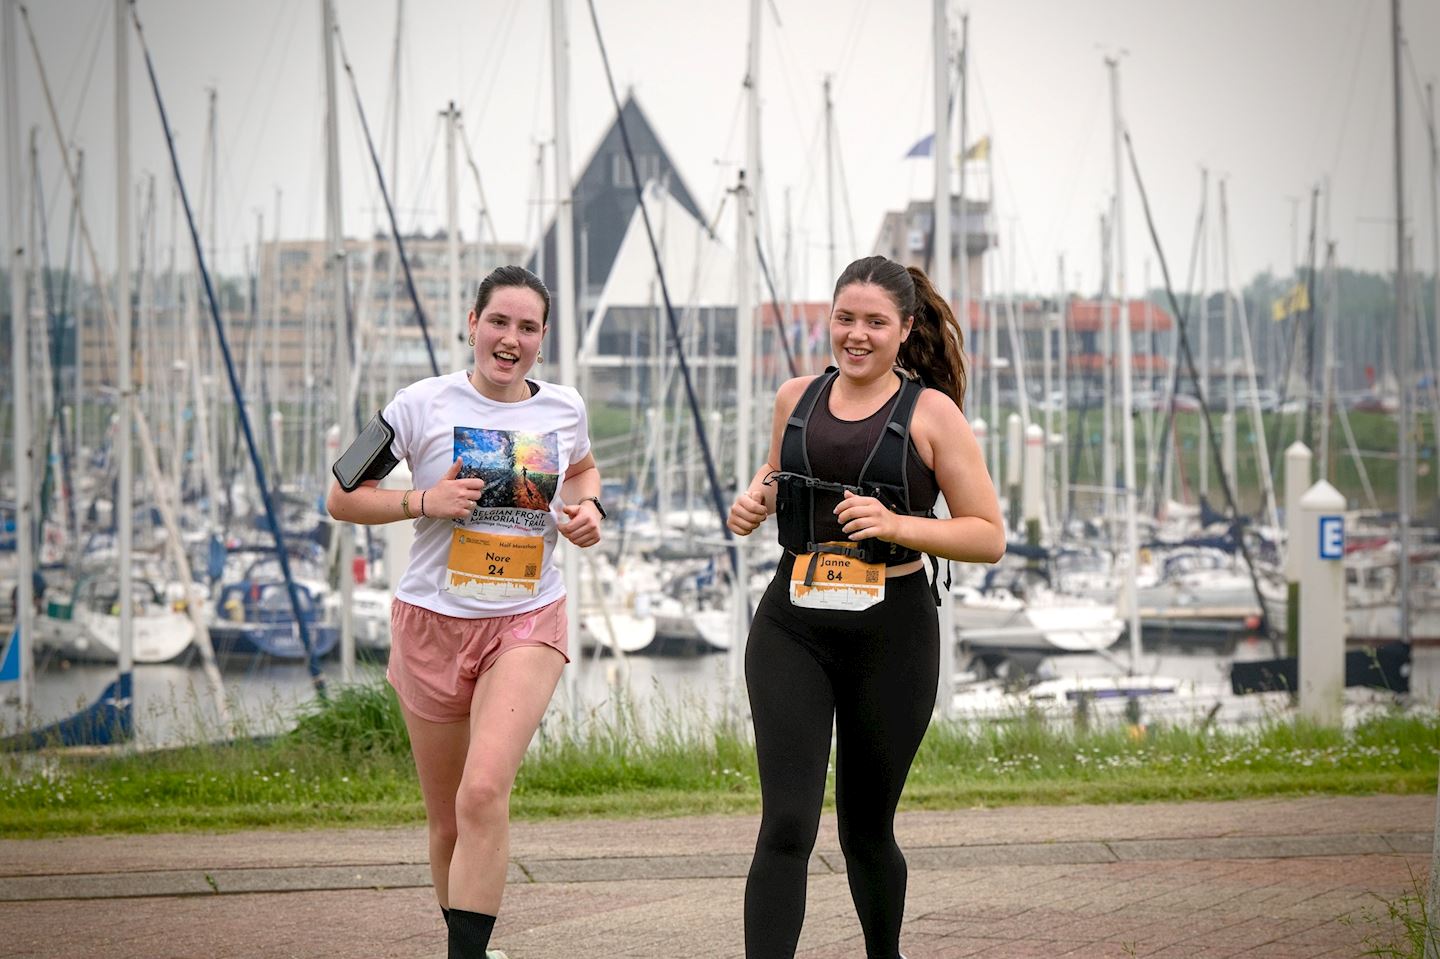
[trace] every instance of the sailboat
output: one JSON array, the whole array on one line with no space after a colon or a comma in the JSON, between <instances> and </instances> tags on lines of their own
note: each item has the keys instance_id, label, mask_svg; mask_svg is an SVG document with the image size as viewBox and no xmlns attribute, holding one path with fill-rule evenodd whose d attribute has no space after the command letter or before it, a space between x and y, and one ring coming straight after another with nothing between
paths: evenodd
<instances>
[{"instance_id":1,"label":"sailboat","mask_svg":"<svg viewBox=\"0 0 1440 959\"><path fill-rule=\"evenodd\" d=\"M83 573L67 590L47 590L44 607L35 618L35 650L48 650L67 659L112 663L119 662L121 644L120 605L121 578L110 569ZM155 585L155 580L142 571L132 577L133 655L135 664L169 663L190 651L195 635L195 625L184 611L183 593L173 598Z\"/></svg>"}]
</instances>

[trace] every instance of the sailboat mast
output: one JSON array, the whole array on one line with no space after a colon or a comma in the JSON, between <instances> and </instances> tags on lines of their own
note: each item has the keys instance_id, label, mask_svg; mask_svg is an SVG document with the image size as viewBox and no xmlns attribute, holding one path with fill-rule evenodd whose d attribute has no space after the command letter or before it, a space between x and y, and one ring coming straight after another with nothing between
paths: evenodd
<instances>
[{"instance_id":1,"label":"sailboat mast","mask_svg":"<svg viewBox=\"0 0 1440 959\"><path fill-rule=\"evenodd\" d=\"M1399 408L1398 492L1399 578L1399 639L1407 644L1411 639L1411 613L1409 599L1410 564L1409 532L1413 498L1414 453L1411 434L1411 387L1412 351L1408 299L1403 152L1403 102L1401 76L1402 34L1400 0L1392 0L1392 62L1394 101L1394 154L1396 230L1396 308L1397 342L1396 367L1400 387Z\"/></svg>"},{"instance_id":2,"label":"sailboat mast","mask_svg":"<svg viewBox=\"0 0 1440 959\"><path fill-rule=\"evenodd\" d=\"M1209 383L1210 379L1209 334L1210 320L1208 274L1210 228L1208 218L1204 222L1199 240L1200 250L1198 329L1198 354L1196 358L1200 379L1195 385L1198 396L1208 407L1210 399ZM1210 448L1210 425L1208 416L1201 415L1200 426L1198 465L1198 495L1203 498L1209 495L1209 458L1204 452ZM1206 176L1207 192L1205 200L1208 204L1208 169L1202 166L1202 173Z\"/></svg>"},{"instance_id":3,"label":"sailboat mast","mask_svg":"<svg viewBox=\"0 0 1440 959\"><path fill-rule=\"evenodd\" d=\"M115 509L119 558L119 639L118 666L122 697L129 685L129 676L133 668L133 570L131 560L133 544L133 489L134 471L132 441L134 396L132 379L133 365L131 342L132 312L130 281L130 151L128 69L129 36L127 20L128 0L114 0L115 58L116 216L117 268L116 273L118 336L118 415L117 438L119 474L119 494Z\"/></svg>"},{"instance_id":4,"label":"sailboat mast","mask_svg":"<svg viewBox=\"0 0 1440 959\"><path fill-rule=\"evenodd\" d=\"M392 58L393 109L391 119L391 158L389 183L396 196L400 195L398 172L401 108L401 65L404 0L397 0L396 9L395 39ZM385 361L384 398L386 402L396 393L396 356L399 351L395 338L396 263L398 259L398 251L390 250L386 258L387 271L385 321ZM477 267L483 268L483 260Z\"/></svg>"},{"instance_id":5,"label":"sailboat mast","mask_svg":"<svg viewBox=\"0 0 1440 959\"><path fill-rule=\"evenodd\" d=\"M736 432L734 474L737 490L748 489L752 478L751 460L752 440L754 299L751 266L756 244L751 204L759 189L759 158L760 108L758 90L760 64L761 10L760 0L749 0L749 36L745 82L747 118L746 157L736 195L737 238L736 259ZM743 661L750 616L748 583L749 567L747 549L735 549L736 556L732 606L732 635L728 659L728 675L733 714L738 716L743 700ZM830 121L829 78L826 82L827 144L829 137ZM833 277L834 240L832 215L830 250ZM827 183L829 179L829 152L827 148Z\"/></svg>"},{"instance_id":6,"label":"sailboat mast","mask_svg":"<svg viewBox=\"0 0 1440 959\"><path fill-rule=\"evenodd\" d=\"M1234 364L1234 301L1230 294L1231 285L1230 266L1227 247L1228 239L1224 234L1225 226L1222 222L1220 241L1222 248L1221 259L1223 318L1222 348L1221 353L1223 365L1225 389L1225 411L1222 423L1222 465L1223 481L1233 487L1238 485L1236 434L1236 414ZM1225 180L1222 176L1219 182L1221 192L1225 191Z\"/></svg>"},{"instance_id":7,"label":"sailboat mast","mask_svg":"<svg viewBox=\"0 0 1440 959\"><path fill-rule=\"evenodd\" d=\"M326 270L329 274L333 330L338 347L335 351L336 422L343 442L356 433L349 386L352 373L352 339L355 331L349 330L345 306L345 252L341 213L341 188L338 137L338 121L334 53L335 16L332 0L321 0L326 110L326 209L327 243ZM338 576L340 596L339 606L342 680L347 683L354 678L355 651L352 609L354 585L353 562L355 544L354 531L349 524L341 524L337 530L339 539Z\"/></svg>"},{"instance_id":8,"label":"sailboat mast","mask_svg":"<svg viewBox=\"0 0 1440 959\"><path fill-rule=\"evenodd\" d=\"M1138 534L1135 497L1136 473L1133 417L1128 413L1133 407L1132 374L1132 348L1126 288L1123 176L1121 162L1121 132L1123 128L1117 60L1111 58L1106 61L1110 71L1113 121L1115 212L1115 262L1116 296L1119 307L1120 372L1121 380L1123 486L1121 507L1125 524L1125 567L1124 604L1129 623L1131 672L1137 667L1141 651L1141 630L1135 582L1138 558Z\"/></svg>"},{"instance_id":9,"label":"sailboat mast","mask_svg":"<svg viewBox=\"0 0 1440 959\"><path fill-rule=\"evenodd\" d=\"M949 35L946 9L948 0L933 0L934 119L935 127L933 143L933 229L931 277L934 286L948 301L951 291L952 238L951 221L951 162L949 94ZM827 121L829 114L828 82L827 84Z\"/></svg>"},{"instance_id":10,"label":"sailboat mast","mask_svg":"<svg viewBox=\"0 0 1440 959\"><path fill-rule=\"evenodd\" d=\"M272 295L269 318L269 379L272 408L268 414L275 457L272 465L274 486L278 490L282 481L285 458L281 385L282 381L279 372L279 330L283 296L280 283L281 245L280 227L282 191L276 186L274 200L273 247L271 253L271 275ZM387 349L385 353L390 354L394 351Z\"/></svg>"},{"instance_id":11,"label":"sailboat mast","mask_svg":"<svg viewBox=\"0 0 1440 959\"><path fill-rule=\"evenodd\" d=\"M1434 328L1432 361L1434 365L1429 374L1433 386L1432 394L1435 398L1432 430L1436 443L1436 447L1440 449L1440 383L1436 383L1440 375L1440 142L1440 131L1437 132L1434 83L1427 83L1426 88L1428 111L1428 128L1430 147L1430 185L1432 232L1432 292L1434 300L1432 314Z\"/></svg>"},{"instance_id":12,"label":"sailboat mast","mask_svg":"<svg viewBox=\"0 0 1440 959\"><path fill-rule=\"evenodd\" d=\"M833 283L838 276L838 267L836 256L834 193L833 114L833 103L831 93L831 78L827 75L823 82L826 177L827 230L827 261L829 282Z\"/></svg>"},{"instance_id":13,"label":"sailboat mast","mask_svg":"<svg viewBox=\"0 0 1440 959\"><path fill-rule=\"evenodd\" d=\"M964 349L971 349L971 336L969 302L970 298L967 207L966 200L966 164L965 153L967 148L968 52L968 12L961 15L961 39L958 54L958 76L959 142L960 158L958 164L958 264L956 311Z\"/></svg>"},{"instance_id":14,"label":"sailboat mast","mask_svg":"<svg viewBox=\"0 0 1440 959\"><path fill-rule=\"evenodd\" d=\"M1237 311L1238 333L1243 355L1243 367L1247 380L1251 421L1251 432L1257 456L1258 469L1263 491L1263 506L1271 529L1280 529L1268 449L1259 402L1259 393L1255 360L1244 294L1232 290L1227 280L1225 294L1227 302L1233 297ZM1221 179L1219 183L1219 204L1222 258L1225 264L1225 275L1228 279L1232 256L1228 215L1227 180Z\"/></svg>"},{"instance_id":15,"label":"sailboat mast","mask_svg":"<svg viewBox=\"0 0 1440 959\"><path fill-rule=\"evenodd\" d=\"M32 701L34 622L33 572L34 566L32 471L33 459L30 416L29 349L24 276L25 239L19 211L22 203L17 62L15 0L4 0L3 55L5 78L5 128L7 175L6 182L10 258L9 267L10 319L12 342L12 406L15 423L13 463L15 478L17 573L16 627L10 641L20 643L19 697L22 712L28 712Z\"/></svg>"},{"instance_id":16,"label":"sailboat mast","mask_svg":"<svg viewBox=\"0 0 1440 959\"><path fill-rule=\"evenodd\" d=\"M947 0L933 0L934 113L935 125L933 148L934 184L933 201L933 265L931 277L934 286L945 300L949 301L951 290L951 163L950 130L950 66ZM955 663L953 609L942 597L940 612L940 680L937 692L937 707L942 718L949 718L953 712ZM936 504L936 516L949 516L948 503L943 505L943 501ZM964 256L962 247L960 272L964 273Z\"/></svg>"},{"instance_id":17,"label":"sailboat mast","mask_svg":"<svg viewBox=\"0 0 1440 959\"><path fill-rule=\"evenodd\" d=\"M461 332L464 328L460 314L461 310L458 220L458 160L456 139L459 113L453 99L442 113L445 123L446 165L447 253L447 316L441 325L442 335L449 343L448 354L449 372L465 367L462 345L465 341Z\"/></svg>"},{"instance_id":18,"label":"sailboat mast","mask_svg":"<svg viewBox=\"0 0 1440 959\"><path fill-rule=\"evenodd\" d=\"M1060 420L1062 433L1069 434L1069 359L1068 336L1068 297L1065 280L1065 261L1063 252L1057 258L1058 348L1059 357L1058 378L1060 401ZM1070 480L1069 441L1058 443L1059 468L1058 473L1058 501L1055 515L1057 528L1063 536L1065 522L1070 516Z\"/></svg>"},{"instance_id":19,"label":"sailboat mast","mask_svg":"<svg viewBox=\"0 0 1440 959\"><path fill-rule=\"evenodd\" d=\"M578 302L574 264L574 230L570 146L570 49L566 0L551 0L552 90L555 149L556 209L556 278L558 298L552 349L558 350L558 374L560 383L574 387L579 385L577 365L580 324L576 311ZM567 542L561 554L565 582L575 589L579 588L579 552ZM566 670L566 683L572 710L578 710L578 670ZM579 609L567 620L567 634L571 649L579 649ZM600 584L595 583L598 596Z\"/></svg>"},{"instance_id":20,"label":"sailboat mast","mask_svg":"<svg viewBox=\"0 0 1440 959\"><path fill-rule=\"evenodd\" d=\"M1115 478L1113 426L1114 395L1113 386L1114 324L1112 315L1113 229L1113 203L1110 212L1101 214L1100 222L1102 258L1101 317L1102 391L1101 407L1102 411L1101 489L1104 525L1113 542L1113 524L1116 514L1114 494Z\"/></svg>"}]
</instances>

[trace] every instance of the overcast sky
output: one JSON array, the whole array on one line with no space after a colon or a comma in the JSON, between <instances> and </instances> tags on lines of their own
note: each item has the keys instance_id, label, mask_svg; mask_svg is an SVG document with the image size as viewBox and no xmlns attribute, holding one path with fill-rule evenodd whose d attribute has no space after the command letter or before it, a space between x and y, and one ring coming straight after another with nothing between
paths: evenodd
<instances>
[{"instance_id":1,"label":"overcast sky","mask_svg":"<svg viewBox=\"0 0 1440 959\"><path fill-rule=\"evenodd\" d=\"M1297 234L1303 261L1310 188L1330 180L1330 231L1345 265L1377 271L1394 267L1394 221L1390 3L1382 0L980 0L950 9L969 14L971 50L970 138L992 134L995 207L1005 265L1023 290L1053 290L1062 253L1069 284L1093 292L1099 275L1099 219L1112 191L1111 115L1104 56L1121 52L1122 104L1175 281L1181 286L1199 204L1201 167L1228 180L1235 270L1245 280L1260 270L1289 273ZM763 161L770 224L779 256L788 188L796 248L811 252L797 272L804 293L828 297L821 85L833 75L837 141L850 203L837 202L840 262L871 251L883 212L931 192L931 163L903 156L932 126L932 8L928 0L765 0L762 46ZM141 0L138 4L193 199L200 190L208 86L219 94L221 269L235 272L263 210L267 238L274 234L275 189L282 191L282 237L319 237L323 232L323 98L319 0ZM405 228L444 226L444 143L437 113L457 100L501 239L531 242L543 196L534 172L538 143L553 139L547 3L406 1L402 44L399 203ZM748 3L680 0L594 0L618 83L636 94L706 215L713 217L745 151L742 98ZM99 0L42 0L30 14L67 134L87 155L86 208L108 262L114 255L113 5ZM1433 264L1428 138L1416 89L1440 76L1440 2L1409 0L1403 6L1410 56L1403 66L1407 186L1420 268ZM387 128L396 0L338 0L338 16L371 128L379 139ZM614 117L587 5L571 0L572 160L577 173ZM133 171L158 176L161 256L169 247L169 164L138 46L131 45ZM51 215L52 257L60 259L68 197L24 30L19 60L23 128L40 125L40 163ZM379 203L349 88L340 77L345 230L361 234L379 225ZM1126 173L1129 289L1160 280L1133 183ZM478 194L462 165L461 226L473 235ZM1213 286L1219 279L1218 237L1209 268ZM735 227L727 212L718 228L729 243Z\"/></svg>"}]
</instances>

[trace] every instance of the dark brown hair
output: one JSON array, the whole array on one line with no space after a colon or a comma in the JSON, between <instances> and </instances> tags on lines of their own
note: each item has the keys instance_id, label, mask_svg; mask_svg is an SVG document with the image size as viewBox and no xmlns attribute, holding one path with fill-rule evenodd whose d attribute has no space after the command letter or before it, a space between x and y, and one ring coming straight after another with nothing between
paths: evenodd
<instances>
[{"instance_id":1,"label":"dark brown hair","mask_svg":"<svg viewBox=\"0 0 1440 959\"><path fill-rule=\"evenodd\" d=\"M475 315L479 317L496 289L506 287L526 287L537 293L543 303L542 325L547 323L551 304L550 293L541 279L523 266L509 265L496 268L483 279L479 285L474 308Z\"/></svg>"},{"instance_id":2,"label":"dark brown hair","mask_svg":"<svg viewBox=\"0 0 1440 959\"><path fill-rule=\"evenodd\" d=\"M902 323L908 317L913 317L913 325L909 336L900 346L896 364L908 372L919 376L926 385L941 390L963 409L967 378L963 349L963 333L948 303L933 286L924 271L916 267L906 267L883 256L871 256L854 261L843 271L836 283L832 304L844 288L855 283L871 283L885 289L898 308Z\"/></svg>"}]
</instances>

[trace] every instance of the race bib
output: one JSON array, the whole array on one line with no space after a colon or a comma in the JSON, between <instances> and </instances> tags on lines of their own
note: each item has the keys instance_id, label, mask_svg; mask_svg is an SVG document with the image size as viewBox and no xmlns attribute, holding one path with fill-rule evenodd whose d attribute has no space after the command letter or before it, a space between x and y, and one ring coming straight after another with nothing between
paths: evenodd
<instances>
[{"instance_id":1,"label":"race bib","mask_svg":"<svg viewBox=\"0 0 1440 959\"><path fill-rule=\"evenodd\" d=\"M818 551L797 555L792 570L790 585L790 599L793 605L804 608L857 611L866 609L884 600L885 584L885 568L883 564L863 562L857 557L836 553ZM854 547L847 543L833 543L826 546Z\"/></svg>"},{"instance_id":2,"label":"race bib","mask_svg":"<svg viewBox=\"0 0 1440 959\"><path fill-rule=\"evenodd\" d=\"M452 542L447 563L445 590L459 596L489 600L535 597L538 591L544 552L544 536L487 532L458 528L452 531Z\"/></svg>"}]
</instances>

